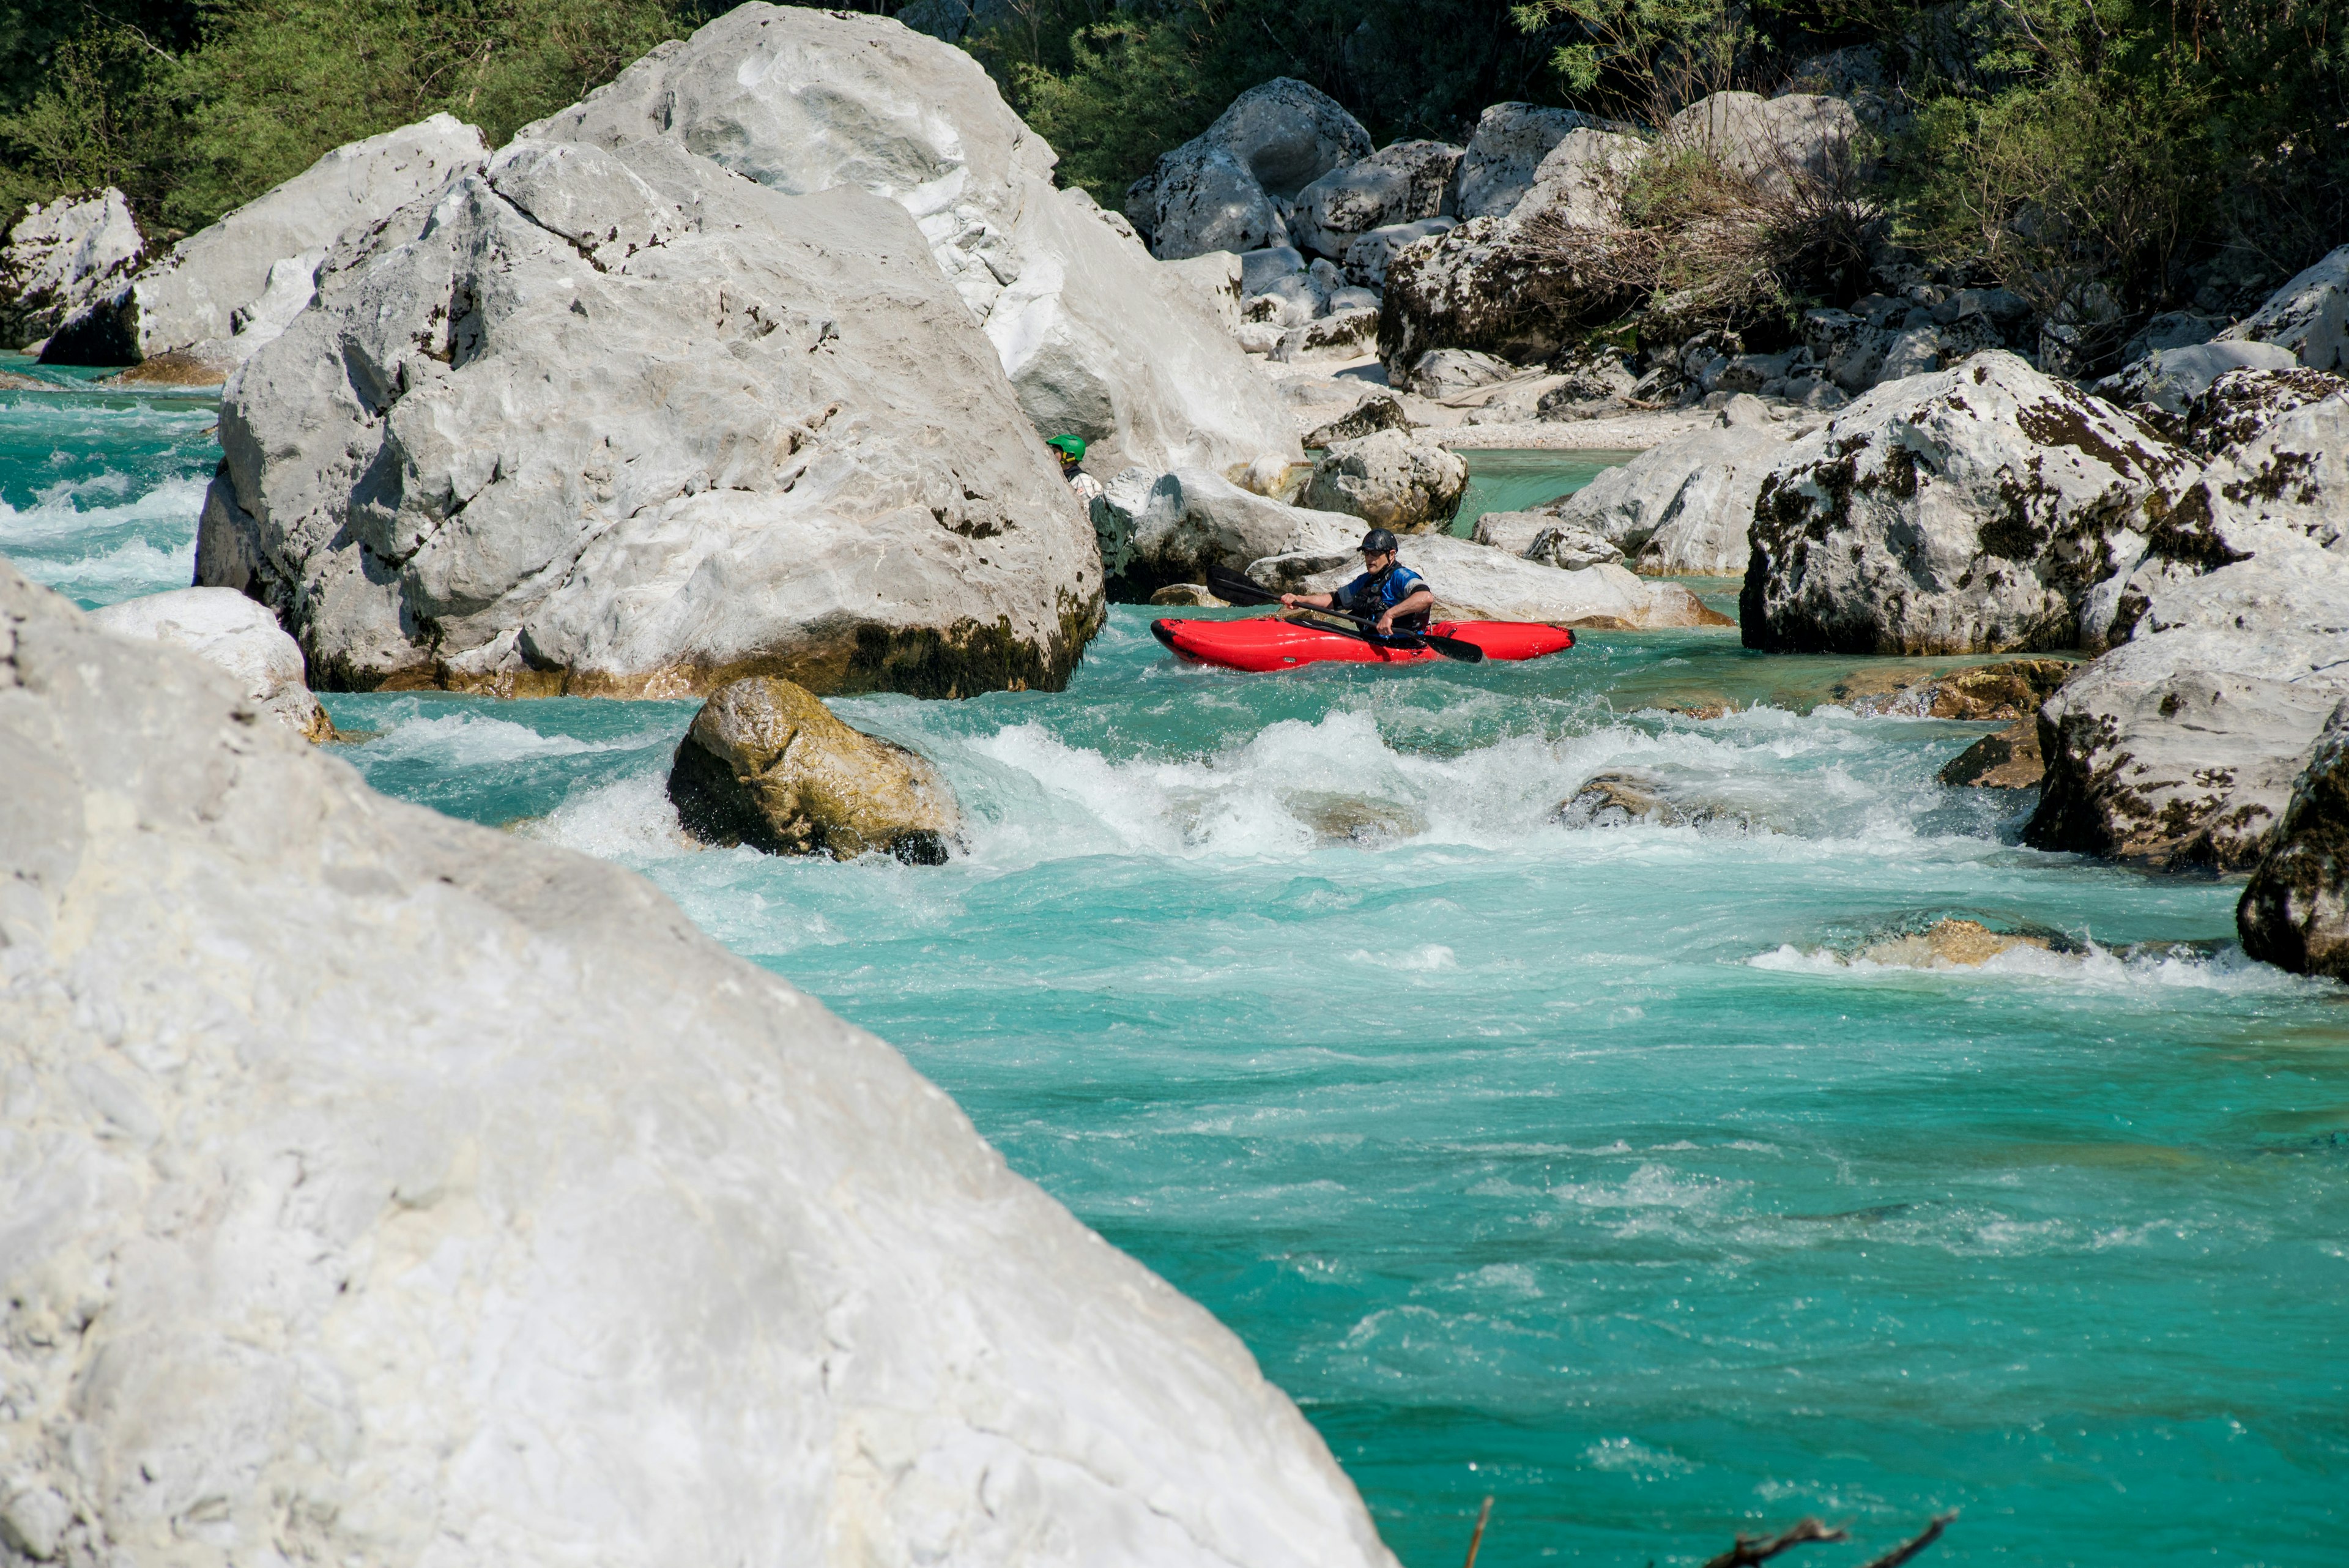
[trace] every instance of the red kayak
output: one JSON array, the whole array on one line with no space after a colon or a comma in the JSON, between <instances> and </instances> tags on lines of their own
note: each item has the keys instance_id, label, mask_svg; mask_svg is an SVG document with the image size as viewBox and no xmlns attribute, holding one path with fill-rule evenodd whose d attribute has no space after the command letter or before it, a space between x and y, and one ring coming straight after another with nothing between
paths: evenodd
<instances>
[{"instance_id":1,"label":"red kayak","mask_svg":"<svg viewBox=\"0 0 2349 1568\"><path fill-rule=\"evenodd\" d=\"M1236 670L1262 672L1322 662L1399 665L1444 661L1444 656L1430 649L1404 649L1382 647L1314 626L1273 618L1229 620L1158 619L1150 628L1159 642L1185 658ZM1489 659L1516 661L1539 658L1574 647L1572 632L1542 623L1472 622L1434 622L1431 632L1476 645Z\"/></svg>"}]
</instances>

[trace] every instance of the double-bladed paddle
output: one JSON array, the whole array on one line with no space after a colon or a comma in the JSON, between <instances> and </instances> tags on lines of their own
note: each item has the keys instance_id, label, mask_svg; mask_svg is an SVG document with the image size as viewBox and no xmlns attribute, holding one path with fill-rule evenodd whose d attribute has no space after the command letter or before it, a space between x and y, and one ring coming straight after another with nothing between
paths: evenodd
<instances>
[{"instance_id":1,"label":"double-bladed paddle","mask_svg":"<svg viewBox=\"0 0 2349 1568\"><path fill-rule=\"evenodd\" d=\"M1406 652L1426 647L1447 658L1472 664L1483 661L1485 650L1472 642L1428 632L1397 632L1382 637L1373 631L1374 620L1341 610L1302 607L1309 613L1350 622L1355 629L1334 627L1320 628L1338 635L1354 637L1376 646L1392 647ZM1222 566L1210 566L1207 572L1207 587L1218 597L1235 604L1279 604L1281 595L1264 588L1249 578Z\"/></svg>"}]
</instances>

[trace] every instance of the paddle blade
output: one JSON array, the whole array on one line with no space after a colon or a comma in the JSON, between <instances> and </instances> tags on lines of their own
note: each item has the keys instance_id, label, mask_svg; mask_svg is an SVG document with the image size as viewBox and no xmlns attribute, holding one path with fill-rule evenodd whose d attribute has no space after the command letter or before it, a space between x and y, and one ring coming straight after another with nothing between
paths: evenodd
<instances>
[{"instance_id":1,"label":"paddle blade","mask_svg":"<svg viewBox=\"0 0 2349 1568\"><path fill-rule=\"evenodd\" d=\"M1475 644L1457 639L1428 633L1417 634L1425 644L1444 657L1471 664L1482 662L1485 657L1485 649Z\"/></svg>"}]
</instances>

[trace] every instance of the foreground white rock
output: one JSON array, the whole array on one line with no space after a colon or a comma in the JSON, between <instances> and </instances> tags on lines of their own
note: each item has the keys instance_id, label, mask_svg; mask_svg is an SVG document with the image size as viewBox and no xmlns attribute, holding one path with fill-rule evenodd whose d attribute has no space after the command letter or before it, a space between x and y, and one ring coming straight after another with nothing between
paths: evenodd
<instances>
[{"instance_id":1,"label":"foreground white rock","mask_svg":"<svg viewBox=\"0 0 2349 1568\"><path fill-rule=\"evenodd\" d=\"M952 1104L885 1045L702 935L651 885L620 869L373 795L347 766L240 712L235 682L189 656L109 638L0 562L0 923L9 1134L0 1144L10 1239L0 1253L0 1370L11 1557L209 1568L272 1562L649 1568L688 1561L830 1568L924 1561L1030 1568L1392 1568L1354 1490L1309 1427L1228 1331L1006 1168Z\"/></svg>"},{"instance_id":2,"label":"foreground white rock","mask_svg":"<svg viewBox=\"0 0 2349 1568\"><path fill-rule=\"evenodd\" d=\"M621 150L518 141L443 198L416 239L395 232L332 278L321 301L243 369L222 405L225 470L210 493L197 545L199 581L258 592L297 635L320 685L647 695L702 693L746 674L779 674L819 691L885 688L936 696L1062 682L1100 616L1100 573L1091 527L1023 417L987 340L942 277L902 208L853 187L784 197L659 140Z\"/></svg>"},{"instance_id":3,"label":"foreground white rock","mask_svg":"<svg viewBox=\"0 0 2349 1568\"><path fill-rule=\"evenodd\" d=\"M1727 626L1727 618L1706 609L1693 595L1678 584L1645 582L1619 566L1602 564L1569 570L1525 559L1495 546L1444 535L1410 535L1399 539L1400 561L1426 578L1436 598L1436 618L1541 622L1568 626L1643 629ZM1300 551L1254 562L1247 568L1250 577L1277 591L1326 592L1349 581L1361 570L1360 556L1335 551Z\"/></svg>"},{"instance_id":4,"label":"foreground white rock","mask_svg":"<svg viewBox=\"0 0 2349 1568\"><path fill-rule=\"evenodd\" d=\"M1763 482L1755 504L1741 618L1747 645L1765 649L1925 654L2056 649L2080 643L2083 605L2095 586L2125 575L2145 546L2146 536L2193 475L2183 453L2122 412L2045 376L2005 351L1987 351L1950 370L1884 384L1787 449Z\"/></svg>"},{"instance_id":5,"label":"foreground white rock","mask_svg":"<svg viewBox=\"0 0 2349 1568\"><path fill-rule=\"evenodd\" d=\"M114 300L92 306L60 333L45 358L69 363L111 363L184 351L227 366L242 360L274 337L309 297L309 275L338 236L381 222L403 204L445 187L454 177L479 167L488 153L478 130L444 113L333 151L303 172L185 239L145 267ZM119 343L117 357L75 357L66 340L78 334ZM273 287L279 296L269 309L254 311Z\"/></svg>"},{"instance_id":6,"label":"foreground white rock","mask_svg":"<svg viewBox=\"0 0 2349 1568\"><path fill-rule=\"evenodd\" d=\"M1056 154L1006 106L984 70L964 51L884 17L750 3L724 15L683 42L662 46L573 108L523 130L525 137L618 147L649 136L666 138L781 193L799 195L856 185L895 201L916 219L929 251L987 332L1039 433L1076 433L1101 449L1097 464L1233 468L1267 452L1296 455L1294 424L1199 293L1106 224L1088 196L1050 186Z\"/></svg>"},{"instance_id":7,"label":"foreground white rock","mask_svg":"<svg viewBox=\"0 0 2349 1568\"><path fill-rule=\"evenodd\" d=\"M110 186L90 195L28 204L8 230L0 251L0 348L20 348L48 337L69 317L95 300L116 292L143 254L143 239L121 192Z\"/></svg>"},{"instance_id":8,"label":"foreground white rock","mask_svg":"<svg viewBox=\"0 0 2349 1568\"><path fill-rule=\"evenodd\" d=\"M248 701L291 730L315 742L331 738L335 728L306 685L303 652L267 608L231 588L193 587L125 600L91 613L91 624L112 635L157 641L185 649L227 670L240 684Z\"/></svg>"}]
</instances>

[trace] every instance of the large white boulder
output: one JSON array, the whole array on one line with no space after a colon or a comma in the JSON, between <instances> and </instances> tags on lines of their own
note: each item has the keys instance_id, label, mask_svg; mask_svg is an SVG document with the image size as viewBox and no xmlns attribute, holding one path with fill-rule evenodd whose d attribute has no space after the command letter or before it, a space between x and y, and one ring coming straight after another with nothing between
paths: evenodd
<instances>
[{"instance_id":1,"label":"large white boulder","mask_svg":"<svg viewBox=\"0 0 2349 1568\"><path fill-rule=\"evenodd\" d=\"M1056 154L1007 107L985 71L964 51L881 16L752 3L735 8L683 41L662 46L575 106L523 130L524 137L617 147L644 138L665 138L777 192L795 196L856 185L895 202L916 219L930 254L985 328L1040 434L1075 433L1100 449L1104 466L1138 462L1162 470L1190 462L1223 470L1296 450L1293 421L1198 293L1105 223L1088 196L1050 185Z\"/></svg>"},{"instance_id":2,"label":"large white boulder","mask_svg":"<svg viewBox=\"0 0 2349 1568\"><path fill-rule=\"evenodd\" d=\"M1614 628L1681 628L1729 624L1679 584L1644 581L1619 566L1601 563L1572 570L1526 559L1495 546L1439 534L1407 535L1399 541L1400 561L1425 578L1436 599L1436 618L1523 621ZM1247 574L1261 585L1277 591L1325 592L1342 586L1361 571L1361 556L1342 551L1301 550L1251 563Z\"/></svg>"},{"instance_id":3,"label":"large white boulder","mask_svg":"<svg viewBox=\"0 0 2349 1568\"><path fill-rule=\"evenodd\" d=\"M1130 186L1123 203L1126 214L1148 238L1154 254L1171 260L1215 249L1243 251L1288 243L1287 217L1302 192L1324 175L1371 154L1368 132L1335 100L1304 82L1280 77L1243 92L1201 135L1161 156L1152 171Z\"/></svg>"},{"instance_id":4,"label":"large white boulder","mask_svg":"<svg viewBox=\"0 0 2349 1568\"><path fill-rule=\"evenodd\" d=\"M19 348L47 337L70 316L93 302L116 293L143 254L144 242L122 192L110 186L97 192L28 204L16 217L0 247L0 348Z\"/></svg>"},{"instance_id":5,"label":"large white boulder","mask_svg":"<svg viewBox=\"0 0 2349 1568\"><path fill-rule=\"evenodd\" d=\"M398 209L479 168L488 153L478 130L444 113L329 151L305 171L179 243L139 272L126 292L88 310L61 330L43 357L62 362L114 363L104 357L78 358L70 340L79 334L97 339L113 333L130 361L181 351L225 366L240 361L274 337L310 298L312 272L341 235L382 222Z\"/></svg>"},{"instance_id":6,"label":"large white boulder","mask_svg":"<svg viewBox=\"0 0 2349 1568\"><path fill-rule=\"evenodd\" d=\"M1616 130L1579 128L1565 135L1537 166L1530 185L1511 213L1512 224L1521 233L1537 223L1548 228L1600 232L1617 227L1621 222L1621 198L1627 182L1650 149L1640 138Z\"/></svg>"},{"instance_id":7,"label":"large white boulder","mask_svg":"<svg viewBox=\"0 0 2349 1568\"><path fill-rule=\"evenodd\" d=\"M1742 574L1749 564L1749 534L1763 478L1788 453L1790 431L1765 420L1731 419L1725 417L1649 449L1626 463L1603 471L1584 487L1542 509L1561 524L1588 528L1621 549L1640 571L1662 574Z\"/></svg>"},{"instance_id":8,"label":"large white boulder","mask_svg":"<svg viewBox=\"0 0 2349 1568\"><path fill-rule=\"evenodd\" d=\"M1334 170L1308 185L1298 198L1289 230L1300 250L1336 261L1345 261L1356 238L1372 229L1444 216L1463 151L1459 147L1431 140L1397 140L1360 161Z\"/></svg>"},{"instance_id":9,"label":"large white boulder","mask_svg":"<svg viewBox=\"0 0 2349 1568\"><path fill-rule=\"evenodd\" d=\"M1492 105L1483 111L1463 153L1454 209L1461 219L1504 216L1511 213L1534 184L1538 169L1551 151L1570 133L1578 130L1622 131L1630 128L1585 113L1513 101Z\"/></svg>"},{"instance_id":10,"label":"large white boulder","mask_svg":"<svg viewBox=\"0 0 2349 1568\"><path fill-rule=\"evenodd\" d=\"M2335 708L2294 785L2287 810L2251 876L2237 909L2237 930L2247 955L2294 971L2349 980L2349 701Z\"/></svg>"},{"instance_id":11,"label":"large white boulder","mask_svg":"<svg viewBox=\"0 0 2349 1568\"><path fill-rule=\"evenodd\" d=\"M8 1113L0 1155L9 1238L0 1251L0 1423L9 1559L214 1567L288 1561L526 1568L756 1562L791 1567L930 1562L1030 1568L1393 1568L1356 1493L1320 1439L1227 1330L1006 1167L955 1106L888 1046L700 933L649 883L619 868L372 794L347 767L245 712L234 680L186 654L110 638L0 562L0 942Z\"/></svg>"},{"instance_id":12,"label":"large white boulder","mask_svg":"<svg viewBox=\"0 0 2349 1568\"><path fill-rule=\"evenodd\" d=\"M1766 190L1784 192L1798 182L1831 187L1850 166L1858 123L1850 105L1839 97L1798 93L1770 99L1747 91L1716 92L1680 111L1666 124L1660 140L1666 151L1702 152Z\"/></svg>"},{"instance_id":13,"label":"large white boulder","mask_svg":"<svg viewBox=\"0 0 2349 1568\"><path fill-rule=\"evenodd\" d=\"M2193 477L2185 454L2118 410L2044 375L2005 351L1984 351L1951 370L1883 384L1782 452L1756 498L1741 619L1747 645L1766 649L1920 654L2018 651L2074 647L2081 641L2083 602L2096 586L2129 570L2151 529Z\"/></svg>"},{"instance_id":14,"label":"large white boulder","mask_svg":"<svg viewBox=\"0 0 2349 1568\"><path fill-rule=\"evenodd\" d=\"M1354 285L1383 291L1390 265L1397 255L1417 242L1447 233L1457 223L1452 217L1439 216L1406 223L1388 224L1367 231L1350 241L1343 259L1344 275Z\"/></svg>"},{"instance_id":15,"label":"large white boulder","mask_svg":"<svg viewBox=\"0 0 2349 1568\"><path fill-rule=\"evenodd\" d=\"M2201 343L2167 350L2157 349L2095 384L2099 395L2124 406L2145 405L2167 416L2178 417L2220 377L2237 369L2276 370L2292 368L2299 362L2289 349L2277 344L2248 340Z\"/></svg>"},{"instance_id":16,"label":"large white boulder","mask_svg":"<svg viewBox=\"0 0 2349 1568\"><path fill-rule=\"evenodd\" d=\"M91 613L91 624L112 635L160 642L188 650L232 673L252 707L308 739L321 742L333 736L334 726L307 686L302 650L266 607L230 588L205 587L181 589L124 600Z\"/></svg>"},{"instance_id":17,"label":"large white boulder","mask_svg":"<svg viewBox=\"0 0 2349 1568\"><path fill-rule=\"evenodd\" d=\"M2349 691L2349 390L2279 412L2265 429L2222 451L2153 530L2145 553L2119 592L2107 636L2118 643L2043 708L2039 730L2048 774L2042 802L2025 834L2033 845L2168 864L2247 868L2262 854L2284 813L2293 781L2332 710Z\"/></svg>"},{"instance_id":18,"label":"large white boulder","mask_svg":"<svg viewBox=\"0 0 2349 1568\"><path fill-rule=\"evenodd\" d=\"M225 392L220 430L226 460L199 525L198 579L264 596L299 638L320 685L671 696L705 692L745 674L779 674L819 691L889 688L936 696L1063 682L1101 614L1101 575L1091 527L1019 410L991 346L940 274L902 208L854 187L787 197L660 140L620 149L518 140L443 197L413 239L400 227L331 276L319 302L245 365Z\"/></svg>"},{"instance_id":19,"label":"large white boulder","mask_svg":"<svg viewBox=\"0 0 2349 1568\"><path fill-rule=\"evenodd\" d=\"M2302 366L2318 370L2349 373L2349 244L2342 245L2289 281L2251 315L2220 334L2220 341L2270 343L2290 350Z\"/></svg>"}]
</instances>

